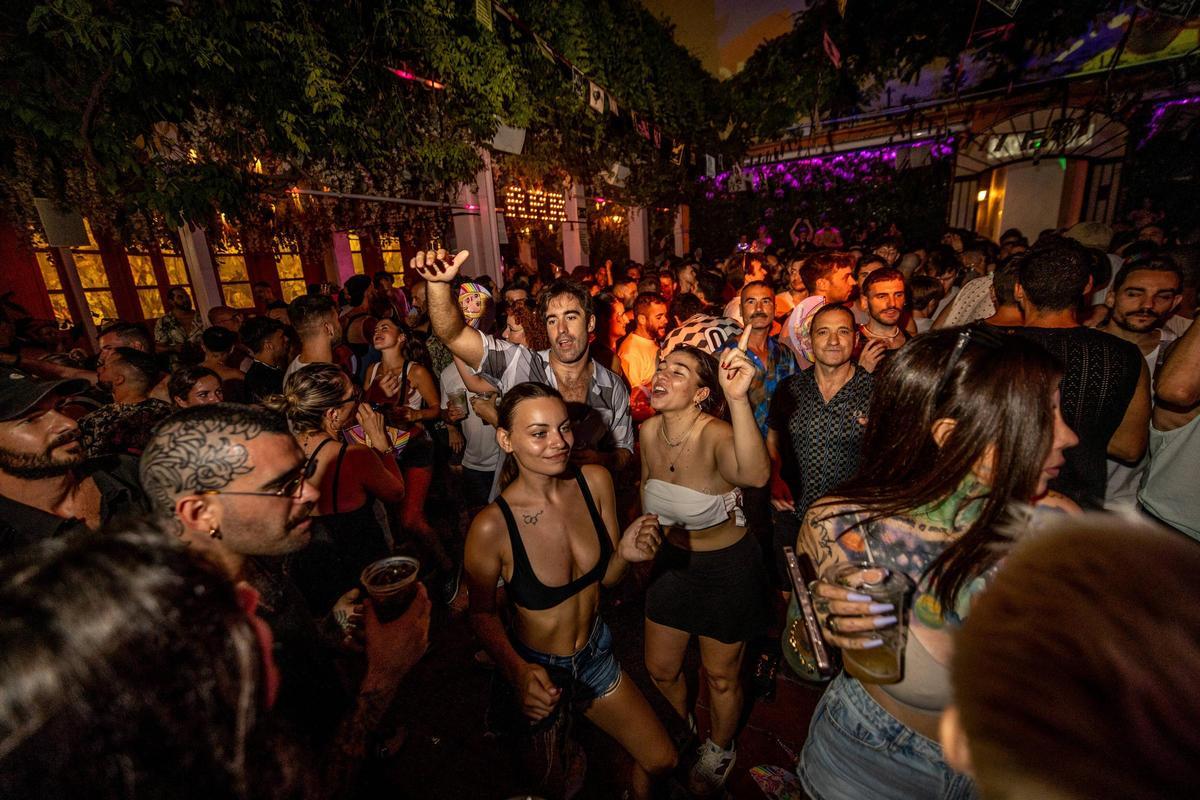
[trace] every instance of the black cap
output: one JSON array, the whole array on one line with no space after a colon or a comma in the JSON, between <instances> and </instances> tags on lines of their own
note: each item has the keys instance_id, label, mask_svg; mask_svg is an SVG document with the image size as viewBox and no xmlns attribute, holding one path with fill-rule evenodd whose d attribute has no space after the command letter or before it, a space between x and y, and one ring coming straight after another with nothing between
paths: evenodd
<instances>
[{"instance_id":1,"label":"black cap","mask_svg":"<svg viewBox=\"0 0 1200 800\"><path fill-rule=\"evenodd\" d=\"M55 392L62 395L70 395L78 393L88 387L88 381L81 379L66 379L46 381L39 380L17 370L0 368L0 421L9 421L20 417L37 404L50 393Z\"/></svg>"}]
</instances>

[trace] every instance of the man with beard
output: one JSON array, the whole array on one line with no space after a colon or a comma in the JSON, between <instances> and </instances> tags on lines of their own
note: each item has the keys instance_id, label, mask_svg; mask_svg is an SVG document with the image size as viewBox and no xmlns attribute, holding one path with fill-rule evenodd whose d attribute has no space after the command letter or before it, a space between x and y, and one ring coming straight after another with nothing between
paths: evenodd
<instances>
[{"instance_id":1,"label":"man with beard","mask_svg":"<svg viewBox=\"0 0 1200 800\"><path fill-rule=\"evenodd\" d=\"M155 341L160 351L170 354L172 370L179 365L180 357L188 347L196 343L204 330L203 320L193 307L192 300L186 289L177 285L167 293L168 309L155 325Z\"/></svg>"},{"instance_id":2,"label":"man with beard","mask_svg":"<svg viewBox=\"0 0 1200 800\"><path fill-rule=\"evenodd\" d=\"M77 423L57 410L63 399L88 387L85 380L38 381L22 373L5 369L0 372L0 557L42 538L58 536L80 528L97 529L122 513L141 513L146 510L133 459L121 456L87 460Z\"/></svg>"},{"instance_id":3,"label":"man with beard","mask_svg":"<svg viewBox=\"0 0 1200 800\"><path fill-rule=\"evenodd\" d=\"M1105 299L1109 312L1109 319L1097 329L1137 345L1146 361L1152 386L1157 367L1163 362L1167 345L1177 337L1165 325L1182 301L1183 276L1177 265L1168 258L1155 256L1147 259L1126 264L1119 270ZM1109 510L1125 509L1136 506L1138 489L1148 461L1148 454L1132 466L1113 459L1108 459L1108 481L1104 507Z\"/></svg>"},{"instance_id":4,"label":"man with beard","mask_svg":"<svg viewBox=\"0 0 1200 800\"><path fill-rule=\"evenodd\" d=\"M98 386L112 394L112 402L82 417L79 421L82 443L89 456L94 457L116 453L139 455L149 438L152 427L172 412L171 405L149 395L159 381L157 365L153 357L141 351L130 348L118 348L109 352L97 369Z\"/></svg>"},{"instance_id":5,"label":"man with beard","mask_svg":"<svg viewBox=\"0 0 1200 800\"><path fill-rule=\"evenodd\" d=\"M810 295L794 308L783 325L781 340L794 354L799 367L806 368L812 364L810 330L811 320L816 310L824 304L843 304L850 300L857 286L854 274L857 262L853 253L841 252L825 252L811 257L801 266L800 275Z\"/></svg>"},{"instance_id":6,"label":"man with beard","mask_svg":"<svg viewBox=\"0 0 1200 800\"><path fill-rule=\"evenodd\" d=\"M623 380L589 357L589 335L595 325L590 292L570 279L557 279L540 294L538 308L552 346L538 353L468 327L451 292L451 283L470 254L462 250L450 260L445 252L418 253L411 265L426 281L428 308L434 334L446 343L453 354L505 391L524 381L537 381L558 389L566 402L573 422L574 446L570 457L577 463L598 463L617 473L631 459L634 441L629 392ZM498 469L490 500L498 493Z\"/></svg>"},{"instance_id":7,"label":"man with beard","mask_svg":"<svg viewBox=\"0 0 1200 800\"><path fill-rule=\"evenodd\" d=\"M637 297L634 305L636 328L621 343L617 352L625 375L632 390L648 386L656 371L659 347L668 327L667 300L659 294L643 293Z\"/></svg>"},{"instance_id":8,"label":"man with beard","mask_svg":"<svg viewBox=\"0 0 1200 800\"><path fill-rule=\"evenodd\" d=\"M307 364L316 363L335 363L334 348L342 339L342 328L335 304L331 299L323 295L302 295L293 300L288 309L288 316L301 341L301 351L291 362L284 374L284 382L294 372Z\"/></svg>"},{"instance_id":9,"label":"man with beard","mask_svg":"<svg viewBox=\"0 0 1200 800\"><path fill-rule=\"evenodd\" d=\"M864 279L861 288L860 307L868 316L867 323L859 326L859 343L854 357L864 369L873 373L888 355L908 341L909 336L901 324L907 296L904 278L898 270L888 267L872 270Z\"/></svg>"},{"instance_id":10,"label":"man with beard","mask_svg":"<svg viewBox=\"0 0 1200 800\"><path fill-rule=\"evenodd\" d=\"M279 697L273 711L317 754L327 754L321 770L325 796L349 794L372 741L379 746L382 721L395 696L400 680L424 653L427 646L430 604L423 587L402 617L382 624L369 603L361 604L354 588L336 602L331 620L315 623L297 588L283 568L283 558L304 548L309 542L310 515L320 495L309 481L315 465L305 458L281 415L253 406L218 404L184 409L158 427L140 462L140 475L153 511L189 546L215 563L232 581L246 583L259 594L258 613L271 627L281 676ZM349 640L358 626L362 623L366 661L365 676L352 703L345 695L329 650L334 640Z\"/></svg>"}]
</instances>

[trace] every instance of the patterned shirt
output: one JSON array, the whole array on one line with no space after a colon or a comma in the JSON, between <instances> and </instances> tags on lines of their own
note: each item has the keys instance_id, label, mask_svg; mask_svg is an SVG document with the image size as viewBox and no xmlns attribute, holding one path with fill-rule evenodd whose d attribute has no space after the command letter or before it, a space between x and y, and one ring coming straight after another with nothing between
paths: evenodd
<instances>
[{"instance_id":1,"label":"patterned shirt","mask_svg":"<svg viewBox=\"0 0 1200 800\"><path fill-rule=\"evenodd\" d=\"M748 397L753 408L755 420L763 436L767 434L771 399L780 383L795 373L798 369L796 361L791 351L784 346L774 337L768 337L766 341L767 347L767 361L765 365L754 351L748 347L746 354L757 370L750 386ZM735 338L727 341L713 353L717 358L722 351L736 348L738 343Z\"/></svg>"},{"instance_id":2,"label":"patterned shirt","mask_svg":"<svg viewBox=\"0 0 1200 800\"><path fill-rule=\"evenodd\" d=\"M601 364L592 361L592 372L586 407L568 403L576 446L582 446L602 452L611 452L617 449L633 450L634 440L629 391L624 382ZM485 351L482 361L476 372L496 381L504 393L521 382L532 381L558 388L554 371L550 368L549 349L538 352L480 332Z\"/></svg>"},{"instance_id":3,"label":"patterned shirt","mask_svg":"<svg viewBox=\"0 0 1200 800\"><path fill-rule=\"evenodd\" d=\"M83 444L88 456L93 458L113 454L140 455L151 438L151 432L155 425L173 412L171 405L157 399L151 398L138 403L113 403L103 406L80 419L79 424Z\"/></svg>"},{"instance_id":4,"label":"patterned shirt","mask_svg":"<svg viewBox=\"0 0 1200 800\"><path fill-rule=\"evenodd\" d=\"M802 517L813 502L828 494L837 486L854 475L859 465L860 447L871 397L873 376L855 364L853 377L826 403L817 384L813 368L798 372L781 383L771 401L769 427L780 435L781 473L792 493L796 514Z\"/></svg>"},{"instance_id":5,"label":"patterned shirt","mask_svg":"<svg viewBox=\"0 0 1200 800\"><path fill-rule=\"evenodd\" d=\"M185 327L172 313L168 312L161 317L155 325L154 332L155 343L161 347L171 348L174 352L169 353L169 362L172 370L177 369L184 363L181 357L183 353L189 346L198 343L205 327L200 313L195 313L191 324Z\"/></svg>"}]
</instances>

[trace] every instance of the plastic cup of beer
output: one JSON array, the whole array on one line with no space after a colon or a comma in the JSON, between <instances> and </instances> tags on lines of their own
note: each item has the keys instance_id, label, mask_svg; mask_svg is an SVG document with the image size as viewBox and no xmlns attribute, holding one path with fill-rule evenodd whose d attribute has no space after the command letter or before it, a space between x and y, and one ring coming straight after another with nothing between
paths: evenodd
<instances>
[{"instance_id":1,"label":"plastic cup of beer","mask_svg":"<svg viewBox=\"0 0 1200 800\"><path fill-rule=\"evenodd\" d=\"M871 602L892 604L895 611L887 613L897 618L896 624L887 628L857 633L838 634L844 638L881 639L883 644L867 649L842 648L843 666L850 675L865 683L882 684L898 683L904 678L904 658L907 634L908 616L915 587L913 580L905 573L868 561L852 561L833 564L821 575L824 581L871 598Z\"/></svg>"},{"instance_id":2,"label":"plastic cup of beer","mask_svg":"<svg viewBox=\"0 0 1200 800\"><path fill-rule=\"evenodd\" d=\"M405 556L392 556L374 562L366 567L361 574L360 580L371 599L378 618L384 623L400 617L411 603L417 592L420 563L416 558Z\"/></svg>"},{"instance_id":3,"label":"plastic cup of beer","mask_svg":"<svg viewBox=\"0 0 1200 800\"><path fill-rule=\"evenodd\" d=\"M448 407L454 407L464 414L469 413L469 408L467 404L467 393L465 389L450 392L447 399L447 403Z\"/></svg>"}]
</instances>

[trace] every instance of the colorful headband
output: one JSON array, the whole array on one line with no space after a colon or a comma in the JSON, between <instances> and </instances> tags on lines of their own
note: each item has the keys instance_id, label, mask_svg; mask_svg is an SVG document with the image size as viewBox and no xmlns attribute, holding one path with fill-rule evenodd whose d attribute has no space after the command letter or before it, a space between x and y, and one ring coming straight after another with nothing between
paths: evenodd
<instances>
[{"instance_id":1,"label":"colorful headband","mask_svg":"<svg viewBox=\"0 0 1200 800\"><path fill-rule=\"evenodd\" d=\"M467 294L476 293L482 294L491 299L493 294L482 284L467 281L460 284L459 294L459 298Z\"/></svg>"}]
</instances>

